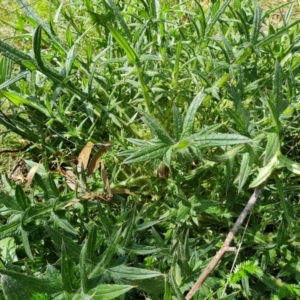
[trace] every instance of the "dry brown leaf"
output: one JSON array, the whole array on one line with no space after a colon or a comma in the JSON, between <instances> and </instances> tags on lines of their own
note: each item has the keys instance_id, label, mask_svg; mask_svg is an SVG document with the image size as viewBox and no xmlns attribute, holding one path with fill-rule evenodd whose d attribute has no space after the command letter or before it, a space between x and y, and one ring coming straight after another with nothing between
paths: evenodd
<instances>
[{"instance_id":1,"label":"dry brown leaf","mask_svg":"<svg viewBox=\"0 0 300 300\"><path fill-rule=\"evenodd\" d=\"M38 170L40 166L40 163L36 164L34 167L33 166L30 170L27 175L26 179L26 183L24 189L25 190L27 190L30 186L34 177L35 174Z\"/></svg>"},{"instance_id":2,"label":"dry brown leaf","mask_svg":"<svg viewBox=\"0 0 300 300\"><path fill-rule=\"evenodd\" d=\"M64 171L63 173L64 177L65 175L66 181L68 185L72 190L76 190L77 182L77 178L75 174L70 170L66 170L68 171Z\"/></svg>"},{"instance_id":3,"label":"dry brown leaf","mask_svg":"<svg viewBox=\"0 0 300 300\"><path fill-rule=\"evenodd\" d=\"M72 200L64 206L63 207L64 209L72 205L81 201L81 199L76 198Z\"/></svg>"},{"instance_id":4,"label":"dry brown leaf","mask_svg":"<svg viewBox=\"0 0 300 300\"><path fill-rule=\"evenodd\" d=\"M87 176L89 176L93 174L98 168L101 160L101 158L103 155L111 145L110 141L109 143L106 144L101 146L97 153L94 155L89 164L87 168Z\"/></svg>"},{"instance_id":5,"label":"dry brown leaf","mask_svg":"<svg viewBox=\"0 0 300 300\"><path fill-rule=\"evenodd\" d=\"M77 168L78 173L81 173L82 167L83 165L83 169L86 170L90 156L91 151L94 145L94 143L90 142L89 141L81 151L78 157L78 161Z\"/></svg>"},{"instance_id":6,"label":"dry brown leaf","mask_svg":"<svg viewBox=\"0 0 300 300\"><path fill-rule=\"evenodd\" d=\"M128 189L124 188L112 188L111 191L112 194L126 194L131 195L137 197L139 196L133 192L130 192Z\"/></svg>"}]
</instances>

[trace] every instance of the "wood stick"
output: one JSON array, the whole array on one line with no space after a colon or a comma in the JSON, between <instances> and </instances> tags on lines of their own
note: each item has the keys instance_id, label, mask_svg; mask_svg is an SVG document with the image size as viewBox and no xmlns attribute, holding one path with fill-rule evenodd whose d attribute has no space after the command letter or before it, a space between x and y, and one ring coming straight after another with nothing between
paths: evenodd
<instances>
[{"instance_id":1,"label":"wood stick","mask_svg":"<svg viewBox=\"0 0 300 300\"><path fill-rule=\"evenodd\" d=\"M249 214L261 193L263 189L263 185L259 187L255 188L254 192L250 198L247 204L236 221L234 225L228 234L221 248L214 257L204 270L198 279L185 298L187 300L191 299L198 289L200 289L206 279L209 275L214 269L217 265L223 256L225 252L232 251L232 247L230 247L230 243L231 243L238 230L244 221L247 215Z\"/></svg>"}]
</instances>

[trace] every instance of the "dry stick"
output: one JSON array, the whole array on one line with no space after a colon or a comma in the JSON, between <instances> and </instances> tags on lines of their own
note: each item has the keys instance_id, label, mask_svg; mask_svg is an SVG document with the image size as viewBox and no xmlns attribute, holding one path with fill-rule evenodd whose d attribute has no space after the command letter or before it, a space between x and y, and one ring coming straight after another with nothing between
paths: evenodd
<instances>
[{"instance_id":1,"label":"dry stick","mask_svg":"<svg viewBox=\"0 0 300 300\"><path fill-rule=\"evenodd\" d=\"M219 250L200 276L185 298L186 300L190 300L198 289L200 289L205 280L214 269L218 263L221 259L225 252L232 251L232 247L229 247L231 242L236 234L239 228L242 224L249 213L252 209L263 189L263 185L259 187L255 188L254 193L253 193L244 209L236 221L233 227L228 234L220 250Z\"/></svg>"}]
</instances>

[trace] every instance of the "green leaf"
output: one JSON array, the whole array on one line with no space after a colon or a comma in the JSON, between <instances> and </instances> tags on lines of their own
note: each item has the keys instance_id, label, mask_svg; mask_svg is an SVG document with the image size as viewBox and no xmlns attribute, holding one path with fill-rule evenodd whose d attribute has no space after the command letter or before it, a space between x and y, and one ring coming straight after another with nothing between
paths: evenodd
<instances>
[{"instance_id":1,"label":"green leaf","mask_svg":"<svg viewBox=\"0 0 300 300\"><path fill-rule=\"evenodd\" d=\"M283 100L282 85L283 87L282 76L282 68L279 62L277 61L276 60L275 67L275 73L273 83L273 91L275 106L276 114L278 119L283 111L288 107L288 101Z\"/></svg>"},{"instance_id":2,"label":"green leaf","mask_svg":"<svg viewBox=\"0 0 300 300\"><path fill-rule=\"evenodd\" d=\"M275 33L271 35L268 35L264 38L257 42L256 46L258 47L258 46L262 47L268 45L275 40L281 37L283 34L288 33L289 29L293 27L299 23L300 21L300 20L297 20L295 21L289 25L285 26L281 29L280 29Z\"/></svg>"},{"instance_id":3,"label":"green leaf","mask_svg":"<svg viewBox=\"0 0 300 300\"><path fill-rule=\"evenodd\" d=\"M31 251L29 242L28 237L29 233L22 228L21 231L21 235L24 249L27 255L30 259L34 259L33 255Z\"/></svg>"},{"instance_id":4,"label":"green leaf","mask_svg":"<svg viewBox=\"0 0 300 300\"><path fill-rule=\"evenodd\" d=\"M121 265L111 268L109 268L108 271L113 277L131 280L143 280L160 276L163 276L163 274L157 271L153 271L145 269L130 267L129 267L125 265Z\"/></svg>"},{"instance_id":5,"label":"green leaf","mask_svg":"<svg viewBox=\"0 0 300 300\"><path fill-rule=\"evenodd\" d=\"M138 149L126 159L125 159L124 163L133 163L145 161L151 161L158 158L162 158L167 151L170 146L163 143L159 143L157 144L151 145L151 146Z\"/></svg>"},{"instance_id":6,"label":"green leaf","mask_svg":"<svg viewBox=\"0 0 300 300\"><path fill-rule=\"evenodd\" d=\"M210 20L207 24L205 31L205 36L209 36L209 34L216 22L220 20L220 17L221 15L225 10L229 4L230 4L231 0L227 0L223 2L221 6L215 14L212 20Z\"/></svg>"},{"instance_id":7,"label":"green leaf","mask_svg":"<svg viewBox=\"0 0 300 300\"><path fill-rule=\"evenodd\" d=\"M79 266L80 270L80 279L81 291L82 293L86 293L88 290L88 278L86 270L86 258L89 257L87 256L92 257L92 253L89 253L89 250L92 251L92 249L88 249L88 245L89 241L90 240L85 240L82 248L80 254ZM90 239L90 233L89 235L89 239Z\"/></svg>"},{"instance_id":8,"label":"green leaf","mask_svg":"<svg viewBox=\"0 0 300 300\"><path fill-rule=\"evenodd\" d=\"M45 293L51 293L49 294L60 292L62 291L62 288L57 285L57 283L52 283L51 281L34 277L28 275L13 271L10 270L0 269L0 273L11 277L19 282L20 282L29 289L33 291Z\"/></svg>"},{"instance_id":9,"label":"green leaf","mask_svg":"<svg viewBox=\"0 0 300 300\"><path fill-rule=\"evenodd\" d=\"M30 202L27 195L25 193L20 185L17 185L15 190L15 194L16 200L21 209L24 211L30 206Z\"/></svg>"},{"instance_id":10,"label":"green leaf","mask_svg":"<svg viewBox=\"0 0 300 300\"><path fill-rule=\"evenodd\" d=\"M12 78L9 79L0 85L0 90L5 88L8 87L16 82L17 82L22 79L27 77L30 73L29 71L24 71L22 72L21 72L16 76Z\"/></svg>"},{"instance_id":11,"label":"green leaf","mask_svg":"<svg viewBox=\"0 0 300 300\"><path fill-rule=\"evenodd\" d=\"M114 14L114 16L119 22L122 28L125 32L128 39L131 41L132 39L131 31L129 29L123 17L121 12L118 7L114 2L113 0L105 0L105 2L109 5L112 10Z\"/></svg>"},{"instance_id":12,"label":"green leaf","mask_svg":"<svg viewBox=\"0 0 300 300\"><path fill-rule=\"evenodd\" d=\"M249 138L241 135L235 134L228 134L218 133L206 134L198 136L197 133L189 137L189 139L194 146L201 148L220 146L226 146L238 144L250 143L253 141Z\"/></svg>"},{"instance_id":13,"label":"green leaf","mask_svg":"<svg viewBox=\"0 0 300 300\"><path fill-rule=\"evenodd\" d=\"M171 284L173 291L176 296L176 299L179 300L185 300L185 299L182 293L179 288L174 275L174 268L172 268L169 273L170 284Z\"/></svg>"},{"instance_id":14,"label":"green leaf","mask_svg":"<svg viewBox=\"0 0 300 300\"><path fill-rule=\"evenodd\" d=\"M0 226L0 238L2 238L13 235L16 231L20 225L20 219L16 219L18 220L11 221L7 224L3 225Z\"/></svg>"},{"instance_id":15,"label":"green leaf","mask_svg":"<svg viewBox=\"0 0 300 300\"><path fill-rule=\"evenodd\" d=\"M38 104L32 101L32 100L30 101L10 92L2 90L1 92L0 90L0 94L2 94L10 101L14 104L14 105L19 106L22 104L26 106L29 106L39 111L44 114L44 115L49 117L49 113L48 112L45 108Z\"/></svg>"},{"instance_id":16,"label":"green leaf","mask_svg":"<svg viewBox=\"0 0 300 300\"><path fill-rule=\"evenodd\" d=\"M134 51L130 46L126 40L118 30L110 26L109 25L109 29L112 35L122 49L123 49L127 56L130 62L134 64L135 65L137 65L137 57Z\"/></svg>"},{"instance_id":17,"label":"green leaf","mask_svg":"<svg viewBox=\"0 0 300 300\"><path fill-rule=\"evenodd\" d=\"M124 294L130 290L134 288L134 286L128 285L113 285L103 284L89 291L88 294L92 297L89 299L94 300L108 300L115 299L120 296ZM79 300L83 299L81 295L79 298L75 298L76 300L78 299Z\"/></svg>"},{"instance_id":18,"label":"green leaf","mask_svg":"<svg viewBox=\"0 0 300 300\"><path fill-rule=\"evenodd\" d=\"M173 116L174 132L175 140L178 141L182 132L183 123L182 118L177 106L175 105L174 104L173 111Z\"/></svg>"},{"instance_id":19,"label":"green leaf","mask_svg":"<svg viewBox=\"0 0 300 300\"><path fill-rule=\"evenodd\" d=\"M57 215L56 213L52 213L52 218L55 224L66 231L74 235L76 235L78 234L73 227L68 221L64 215L63 214Z\"/></svg>"},{"instance_id":20,"label":"green leaf","mask_svg":"<svg viewBox=\"0 0 300 300\"><path fill-rule=\"evenodd\" d=\"M14 262L18 261L18 258L16 254L17 247L14 238L10 237L9 237L5 238L0 240L0 253L2 260L5 264L11 264Z\"/></svg>"},{"instance_id":21,"label":"green leaf","mask_svg":"<svg viewBox=\"0 0 300 300\"><path fill-rule=\"evenodd\" d=\"M31 297L33 293L31 289L29 289L27 285L22 284L22 281L17 280L11 277L6 275L2 275L1 278L1 284L5 298L7 300L17 300L32 299Z\"/></svg>"},{"instance_id":22,"label":"green leaf","mask_svg":"<svg viewBox=\"0 0 300 300\"><path fill-rule=\"evenodd\" d=\"M258 4L255 4L255 10L252 27L253 27L252 31L251 40L252 44L255 45L257 41L260 32L261 26L261 17L262 13L261 9Z\"/></svg>"},{"instance_id":23,"label":"green leaf","mask_svg":"<svg viewBox=\"0 0 300 300\"><path fill-rule=\"evenodd\" d=\"M268 133L267 138L267 144L265 153L264 162L266 164L268 164L271 159L278 153L280 152L280 143L279 138L277 133Z\"/></svg>"},{"instance_id":24,"label":"green leaf","mask_svg":"<svg viewBox=\"0 0 300 300\"><path fill-rule=\"evenodd\" d=\"M280 167L282 166L279 161L277 157L278 156L274 156L265 167L259 169L259 171L258 175L255 180L251 183L249 187L252 188L254 188L265 182L271 175L275 169Z\"/></svg>"},{"instance_id":25,"label":"green leaf","mask_svg":"<svg viewBox=\"0 0 300 300\"><path fill-rule=\"evenodd\" d=\"M80 254L81 247L70 239L70 238L61 233L55 229L47 225L46 224L45 228L47 232L50 236L55 247L57 252L58 252L61 250L62 244L63 243L67 244L68 250L70 254L74 259L79 258Z\"/></svg>"},{"instance_id":26,"label":"green leaf","mask_svg":"<svg viewBox=\"0 0 300 300\"><path fill-rule=\"evenodd\" d=\"M182 128L182 132L180 138L181 141L191 135L194 131L194 124L197 111L203 100L205 99L206 95L202 90L201 92L197 94L190 105L186 114L184 118L184 120Z\"/></svg>"},{"instance_id":27,"label":"green leaf","mask_svg":"<svg viewBox=\"0 0 300 300\"><path fill-rule=\"evenodd\" d=\"M41 50L42 28L40 24L36 29L34 33L33 40L33 47L34 57L36 61L39 68L42 69L44 68L44 63L41 56Z\"/></svg>"},{"instance_id":28,"label":"green leaf","mask_svg":"<svg viewBox=\"0 0 300 300\"><path fill-rule=\"evenodd\" d=\"M145 112L142 110L137 108L137 110L142 116L145 123L152 132L157 135L161 142L171 145L174 144L174 141L169 135L166 131L157 120L150 116Z\"/></svg>"},{"instance_id":29,"label":"green leaf","mask_svg":"<svg viewBox=\"0 0 300 300\"><path fill-rule=\"evenodd\" d=\"M242 159L240 170L238 178L239 179L238 182L239 182L238 187L238 192L242 192L241 191L248 178L252 167L253 161L253 156L251 152L249 152L243 154Z\"/></svg>"},{"instance_id":30,"label":"green leaf","mask_svg":"<svg viewBox=\"0 0 300 300\"><path fill-rule=\"evenodd\" d=\"M74 277L74 270L72 256L69 255L68 246L64 243L62 243L61 252L61 273L62 279L63 289L68 292L72 292L74 289L73 279Z\"/></svg>"}]
</instances>

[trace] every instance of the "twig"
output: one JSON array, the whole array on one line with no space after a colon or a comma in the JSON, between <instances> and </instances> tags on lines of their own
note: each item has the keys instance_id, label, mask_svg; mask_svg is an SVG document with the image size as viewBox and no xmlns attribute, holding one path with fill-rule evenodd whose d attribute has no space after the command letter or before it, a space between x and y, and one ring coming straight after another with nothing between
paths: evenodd
<instances>
[{"instance_id":1,"label":"twig","mask_svg":"<svg viewBox=\"0 0 300 300\"><path fill-rule=\"evenodd\" d=\"M209 275L214 269L217 265L223 256L225 252L233 248L229 247L240 226L241 226L244 221L246 217L252 209L263 189L263 185L255 189L247 204L242 212L236 221L233 227L228 234L221 248L202 273L198 279L185 298L186 300L190 300L198 289L200 289L206 279Z\"/></svg>"},{"instance_id":2,"label":"twig","mask_svg":"<svg viewBox=\"0 0 300 300\"><path fill-rule=\"evenodd\" d=\"M17 149L5 149L0 151L0 154L5 153L16 153L24 151L28 149L32 144L30 143L26 145L21 148Z\"/></svg>"}]
</instances>

